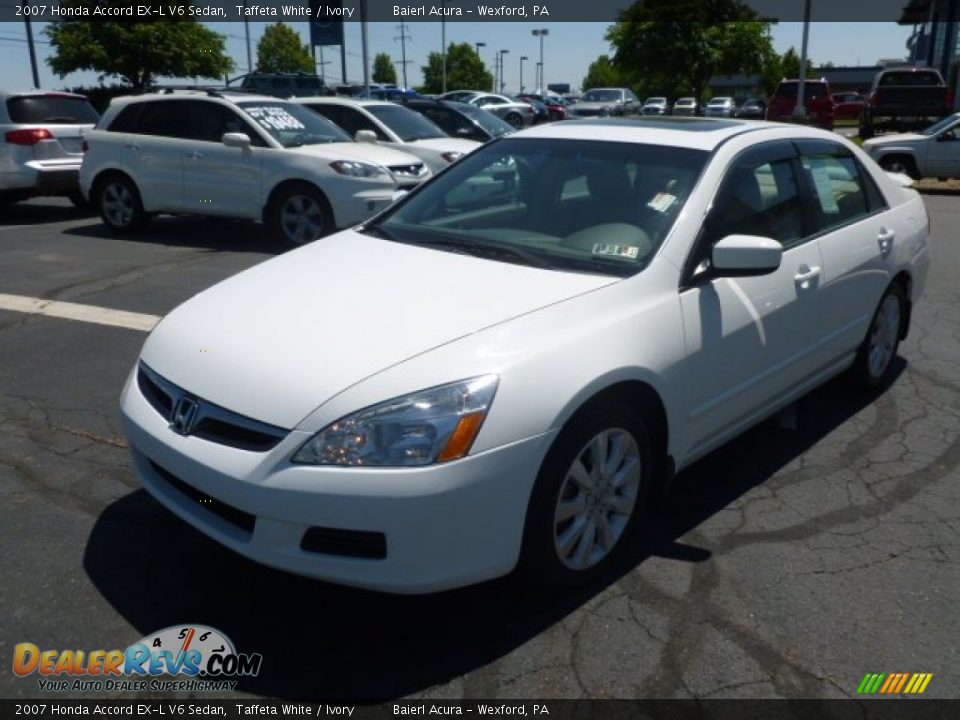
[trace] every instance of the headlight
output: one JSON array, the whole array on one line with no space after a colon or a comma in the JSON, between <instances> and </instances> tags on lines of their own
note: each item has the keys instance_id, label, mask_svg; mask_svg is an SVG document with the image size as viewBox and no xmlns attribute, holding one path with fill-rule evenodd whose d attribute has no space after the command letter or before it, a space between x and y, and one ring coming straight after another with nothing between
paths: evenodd
<instances>
[{"instance_id":1,"label":"headlight","mask_svg":"<svg viewBox=\"0 0 960 720\"><path fill-rule=\"evenodd\" d=\"M611 112L611 108L608 106L602 106L600 110L600 114L603 115L609 115Z\"/></svg>"},{"instance_id":2,"label":"headlight","mask_svg":"<svg viewBox=\"0 0 960 720\"><path fill-rule=\"evenodd\" d=\"M292 458L293 462L317 465L359 466L420 466L451 461L465 456L477 435L489 409L498 385L498 376L488 375L417 392L373 406L342 418L323 429L302 446Z\"/></svg>"},{"instance_id":3,"label":"headlight","mask_svg":"<svg viewBox=\"0 0 960 720\"><path fill-rule=\"evenodd\" d=\"M442 154L442 158L448 163L453 163L458 159L463 156L464 153L457 151L450 151Z\"/></svg>"},{"instance_id":4,"label":"headlight","mask_svg":"<svg viewBox=\"0 0 960 720\"><path fill-rule=\"evenodd\" d=\"M356 161L349 161L343 160L330 163L330 167L340 174L349 176L370 178L387 174L385 170L377 165Z\"/></svg>"}]
</instances>

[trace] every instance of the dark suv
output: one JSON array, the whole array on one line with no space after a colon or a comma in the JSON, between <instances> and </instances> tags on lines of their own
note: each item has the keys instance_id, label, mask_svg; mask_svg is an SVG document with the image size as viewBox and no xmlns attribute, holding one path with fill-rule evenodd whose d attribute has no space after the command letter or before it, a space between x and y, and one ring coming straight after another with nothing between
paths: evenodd
<instances>
[{"instance_id":1,"label":"dark suv","mask_svg":"<svg viewBox=\"0 0 960 720\"><path fill-rule=\"evenodd\" d=\"M302 73L252 73L242 77L241 89L279 97L312 96L334 94L326 86L324 82L319 76Z\"/></svg>"},{"instance_id":2,"label":"dark suv","mask_svg":"<svg viewBox=\"0 0 960 720\"><path fill-rule=\"evenodd\" d=\"M813 125L828 130L832 130L834 126L834 102L831 96L828 83L823 79L807 79L804 83L804 105L808 121ZM799 81L795 79L782 81L771 99L766 114L766 119L772 121L790 121L797 103Z\"/></svg>"}]
</instances>

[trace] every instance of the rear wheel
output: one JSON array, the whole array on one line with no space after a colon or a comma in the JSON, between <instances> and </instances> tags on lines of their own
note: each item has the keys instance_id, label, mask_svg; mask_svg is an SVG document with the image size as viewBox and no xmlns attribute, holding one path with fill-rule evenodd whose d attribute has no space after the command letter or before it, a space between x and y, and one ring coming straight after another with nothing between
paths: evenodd
<instances>
[{"instance_id":1,"label":"rear wheel","mask_svg":"<svg viewBox=\"0 0 960 720\"><path fill-rule=\"evenodd\" d=\"M505 121L511 125L515 128L520 129L523 127L523 120L521 116L517 113L510 113L505 117Z\"/></svg>"},{"instance_id":2,"label":"rear wheel","mask_svg":"<svg viewBox=\"0 0 960 720\"><path fill-rule=\"evenodd\" d=\"M144 210L139 192L132 180L122 175L111 175L99 182L95 194L95 203L103 221L108 228L117 233L127 233L142 229L148 221L148 217Z\"/></svg>"},{"instance_id":3,"label":"rear wheel","mask_svg":"<svg viewBox=\"0 0 960 720\"><path fill-rule=\"evenodd\" d=\"M637 519L643 512L652 478L653 459L649 435L642 417L631 407L615 401L589 406L575 416L557 437L538 475L527 514L521 567L529 575L554 586L572 586L587 582L602 574L623 550L638 524Z\"/></svg>"},{"instance_id":4,"label":"rear wheel","mask_svg":"<svg viewBox=\"0 0 960 720\"><path fill-rule=\"evenodd\" d=\"M903 323L906 313L906 297L903 287L898 283L894 283L888 288L875 312L865 339L858 350L855 362L851 370L852 378L856 384L868 389L883 387L892 380L893 360L896 356L902 332Z\"/></svg>"},{"instance_id":5,"label":"rear wheel","mask_svg":"<svg viewBox=\"0 0 960 720\"><path fill-rule=\"evenodd\" d=\"M298 247L331 233L335 230L332 212L325 196L315 187L305 184L297 184L282 190L272 202L267 214L267 223L275 239L289 247Z\"/></svg>"}]
</instances>

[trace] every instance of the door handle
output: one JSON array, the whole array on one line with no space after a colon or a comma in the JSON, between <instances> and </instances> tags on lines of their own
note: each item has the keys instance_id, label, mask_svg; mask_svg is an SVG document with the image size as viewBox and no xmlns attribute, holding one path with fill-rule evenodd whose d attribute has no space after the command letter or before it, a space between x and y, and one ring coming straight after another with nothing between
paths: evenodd
<instances>
[{"instance_id":1,"label":"door handle","mask_svg":"<svg viewBox=\"0 0 960 720\"><path fill-rule=\"evenodd\" d=\"M807 288L811 282L820 276L821 272L821 267L817 266L812 268L806 265L802 265L794 278L795 282L803 288Z\"/></svg>"},{"instance_id":2,"label":"door handle","mask_svg":"<svg viewBox=\"0 0 960 720\"><path fill-rule=\"evenodd\" d=\"M882 253L885 254L889 251L896 234L895 231L882 227L877 236L878 244Z\"/></svg>"},{"instance_id":3,"label":"door handle","mask_svg":"<svg viewBox=\"0 0 960 720\"><path fill-rule=\"evenodd\" d=\"M204 156L202 152L196 151L192 151L184 155L190 159L202 159Z\"/></svg>"}]
</instances>

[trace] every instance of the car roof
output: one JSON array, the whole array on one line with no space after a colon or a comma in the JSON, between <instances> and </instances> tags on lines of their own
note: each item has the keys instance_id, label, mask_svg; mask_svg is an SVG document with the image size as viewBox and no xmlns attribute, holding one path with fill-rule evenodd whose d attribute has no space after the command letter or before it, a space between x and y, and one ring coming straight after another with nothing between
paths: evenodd
<instances>
[{"instance_id":1,"label":"car roof","mask_svg":"<svg viewBox=\"0 0 960 720\"><path fill-rule=\"evenodd\" d=\"M304 96L294 98L293 101L301 104L308 102L325 104L368 107L371 106L396 106L399 104L388 101L375 99L334 96Z\"/></svg>"},{"instance_id":2,"label":"car roof","mask_svg":"<svg viewBox=\"0 0 960 720\"><path fill-rule=\"evenodd\" d=\"M806 129L789 124L733 119L693 118L670 117L652 118L596 118L572 120L540 125L512 134L513 138L532 138L627 142L683 147L711 151L730 138L743 133L781 130L786 127L797 128L799 134Z\"/></svg>"},{"instance_id":3,"label":"car roof","mask_svg":"<svg viewBox=\"0 0 960 720\"><path fill-rule=\"evenodd\" d=\"M241 91L221 90L213 91L176 89L172 92L155 92L114 97L111 101L111 105L119 105L137 102L160 100L192 99L203 98L214 100L222 100L235 104L240 101L250 101L291 102L292 100L285 98L279 98L275 96Z\"/></svg>"},{"instance_id":4,"label":"car roof","mask_svg":"<svg viewBox=\"0 0 960 720\"><path fill-rule=\"evenodd\" d=\"M0 89L0 96L7 97L36 96L51 96L77 98L87 99L86 95L64 91L34 89L14 90Z\"/></svg>"}]
</instances>

